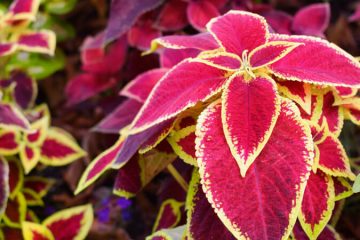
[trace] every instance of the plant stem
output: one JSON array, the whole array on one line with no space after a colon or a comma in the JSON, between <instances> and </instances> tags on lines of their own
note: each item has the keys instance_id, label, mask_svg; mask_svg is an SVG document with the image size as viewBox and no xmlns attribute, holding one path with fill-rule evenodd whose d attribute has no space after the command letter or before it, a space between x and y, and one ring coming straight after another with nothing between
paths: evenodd
<instances>
[{"instance_id":1,"label":"plant stem","mask_svg":"<svg viewBox=\"0 0 360 240\"><path fill-rule=\"evenodd\" d=\"M187 183L181 175L172 164L169 164L167 167L167 168L170 173L183 189L187 192L188 190L188 185Z\"/></svg>"}]
</instances>

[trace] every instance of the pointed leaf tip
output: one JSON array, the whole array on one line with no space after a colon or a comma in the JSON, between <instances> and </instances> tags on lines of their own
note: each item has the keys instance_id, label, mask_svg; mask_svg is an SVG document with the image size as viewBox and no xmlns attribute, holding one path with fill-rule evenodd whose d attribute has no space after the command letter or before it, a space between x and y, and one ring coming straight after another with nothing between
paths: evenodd
<instances>
[{"instance_id":1,"label":"pointed leaf tip","mask_svg":"<svg viewBox=\"0 0 360 240\"><path fill-rule=\"evenodd\" d=\"M71 208L60 211L50 216L43 221L42 225L48 228L52 233L55 239L59 240L78 239L85 239L88 233L93 222L93 209L90 203L89 205L84 205ZM64 232L64 226L72 226L68 228Z\"/></svg>"},{"instance_id":2,"label":"pointed leaf tip","mask_svg":"<svg viewBox=\"0 0 360 240\"><path fill-rule=\"evenodd\" d=\"M228 52L234 53L241 56L244 51L247 50L250 52L257 47L264 44L268 41L269 36L269 32L268 25L265 19L259 15L248 12L242 11L235 11L233 10L219 17L212 19L206 26L208 30L213 36L217 40L218 44L224 48Z\"/></svg>"},{"instance_id":3,"label":"pointed leaf tip","mask_svg":"<svg viewBox=\"0 0 360 240\"><path fill-rule=\"evenodd\" d=\"M248 84L242 76L234 76L226 85L222 97L222 119L225 136L233 156L236 160L239 166L241 174L244 178L247 171L251 165L259 155L269 139L280 113L280 98L277 92L277 87L275 83L272 79L261 77L254 78Z\"/></svg>"}]
</instances>

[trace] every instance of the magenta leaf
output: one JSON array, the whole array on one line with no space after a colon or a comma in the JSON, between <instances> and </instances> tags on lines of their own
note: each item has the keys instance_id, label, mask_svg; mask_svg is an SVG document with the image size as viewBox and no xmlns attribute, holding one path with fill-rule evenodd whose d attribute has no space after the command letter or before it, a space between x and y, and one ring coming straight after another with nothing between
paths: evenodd
<instances>
[{"instance_id":1,"label":"magenta leaf","mask_svg":"<svg viewBox=\"0 0 360 240\"><path fill-rule=\"evenodd\" d=\"M110 114L93 128L93 131L105 133L109 133L118 134L120 130L129 124L130 124L140 109L142 105L142 103L132 99L128 99L122 103Z\"/></svg>"},{"instance_id":2,"label":"magenta leaf","mask_svg":"<svg viewBox=\"0 0 360 240\"><path fill-rule=\"evenodd\" d=\"M132 156L137 152L140 146L154 135L161 131L168 126L169 122L171 122L174 120L169 120L162 123L152 127L140 133L133 135L129 135L125 140L122 147L118 153L115 161L113 164L113 168L120 168L124 164L129 161Z\"/></svg>"},{"instance_id":3,"label":"magenta leaf","mask_svg":"<svg viewBox=\"0 0 360 240\"><path fill-rule=\"evenodd\" d=\"M29 123L22 114L17 108L9 104L0 103L0 126L13 126L25 129L29 128Z\"/></svg>"},{"instance_id":4,"label":"magenta leaf","mask_svg":"<svg viewBox=\"0 0 360 240\"><path fill-rule=\"evenodd\" d=\"M70 80L66 87L67 103L70 106L74 105L88 99L89 98L104 90L105 90L116 84L117 79L108 75L94 74L87 73L83 73L76 76Z\"/></svg>"},{"instance_id":5,"label":"magenta leaf","mask_svg":"<svg viewBox=\"0 0 360 240\"><path fill-rule=\"evenodd\" d=\"M35 81L25 74L21 72L15 72L10 76L10 81L14 82L16 84L13 93L14 100L16 101L17 105L24 109L30 107L33 103L35 99L37 92L37 84L34 82Z\"/></svg>"},{"instance_id":6,"label":"magenta leaf","mask_svg":"<svg viewBox=\"0 0 360 240\"><path fill-rule=\"evenodd\" d=\"M187 3L183 1L179 0L171 0L167 2L166 2L159 15L156 21L156 27L161 30L164 31L176 31L181 29L185 27L188 23L186 13Z\"/></svg>"},{"instance_id":7,"label":"magenta leaf","mask_svg":"<svg viewBox=\"0 0 360 240\"><path fill-rule=\"evenodd\" d=\"M113 0L111 6L111 10L107 28L105 31L105 35L104 40L106 44L118 38L130 29L130 28L135 22L138 17L142 14L159 6L164 0L134 0L130 1L124 0Z\"/></svg>"},{"instance_id":8,"label":"magenta leaf","mask_svg":"<svg viewBox=\"0 0 360 240\"><path fill-rule=\"evenodd\" d=\"M126 86L124 87L120 93L120 95L129 97L130 98L138 101L139 102L143 103L149 95L152 90L156 84L165 74L169 69L163 68L155 68L157 69L152 69L143 73L139 75L134 79Z\"/></svg>"},{"instance_id":9,"label":"magenta leaf","mask_svg":"<svg viewBox=\"0 0 360 240\"><path fill-rule=\"evenodd\" d=\"M187 8L187 13L188 19L190 23L193 27L199 31L204 31L206 25L209 21L211 19L220 15L220 14L217 8L209 1L190 1L190 2Z\"/></svg>"},{"instance_id":10,"label":"magenta leaf","mask_svg":"<svg viewBox=\"0 0 360 240\"><path fill-rule=\"evenodd\" d=\"M328 26L330 21L330 7L329 3L320 3L318 4L312 4L303 8L298 11L294 17L293 21L292 26L293 33L297 34L317 36L320 37L324 37L324 32Z\"/></svg>"},{"instance_id":11,"label":"magenta leaf","mask_svg":"<svg viewBox=\"0 0 360 240\"><path fill-rule=\"evenodd\" d=\"M126 58L127 48L127 42L124 36L113 43L109 48L106 54L102 56L100 52L94 54L101 57L95 60L89 61L84 62L83 70L95 74L115 74L120 70L124 63Z\"/></svg>"}]
</instances>

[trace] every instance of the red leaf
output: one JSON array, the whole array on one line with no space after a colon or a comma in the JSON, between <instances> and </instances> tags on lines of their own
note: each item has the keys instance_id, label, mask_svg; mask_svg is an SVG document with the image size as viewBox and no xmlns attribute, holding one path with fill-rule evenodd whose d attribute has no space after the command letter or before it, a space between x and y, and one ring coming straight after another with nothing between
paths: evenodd
<instances>
[{"instance_id":1,"label":"red leaf","mask_svg":"<svg viewBox=\"0 0 360 240\"><path fill-rule=\"evenodd\" d=\"M53 127L48 130L48 133L41 147L41 156L40 161L46 165L55 166L62 166L74 161L82 157L86 154L77 144L73 138L66 132L64 130Z\"/></svg>"},{"instance_id":2,"label":"red leaf","mask_svg":"<svg viewBox=\"0 0 360 240\"><path fill-rule=\"evenodd\" d=\"M190 49L207 50L211 50L219 48L218 44L212 35L206 32L205 33L201 33L193 35L188 36L186 35L171 35L162 37L155 39L152 43L151 50L149 51L154 51L158 48L163 47L171 49Z\"/></svg>"},{"instance_id":3,"label":"red leaf","mask_svg":"<svg viewBox=\"0 0 360 240\"><path fill-rule=\"evenodd\" d=\"M253 50L249 55L249 64L250 64L252 68L259 68L264 67L273 63L281 59L298 46L299 46L299 44L290 42L280 41L272 41L258 47Z\"/></svg>"},{"instance_id":4,"label":"red leaf","mask_svg":"<svg viewBox=\"0 0 360 240\"><path fill-rule=\"evenodd\" d=\"M350 180L355 180L355 176L352 172L350 168L350 162L344 149L341 143L337 137L331 134L325 137L322 142L316 145L319 151L319 160L318 167L324 172L330 175L338 177L344 177L352 179Z\"/></svg>"},{"instance_id":5,"label":"red leaf","mask_svg":"<svg viewBox=\"0 0 360 240\"><path fill-rule=\"evenodd\" d=\"M316 239L324 229L330 219L332 211L334 207L335 201L334 184L332 178L319 170L315 175L312 171L307 183L306 187L299 217L299 220L303 229L307 235L311 239Z\"/></svg>"},{"instance_id":6,"label":"red leaf","mask_svg":"<svg viewBox=\"0 0 360 240\"><path fill-rule=\"evenodd\" d=\"M278 87L279 91L285 95L288 98L292 100L298 104L302 109L304 111L309 114L311 114L311 102L312 104L311 95L311 85L306 83L293 81L280 81L276 83L278 83Z\"/></svg>"},{"instance_id":7,"label":"red leaf","mask_svg":"<svg viewBox=\"0 0 360 240\"><path fill-rule=\"evenodd\" d=\"M234 77L228 81L222 96L222 118L224 131L226 139L232 154L239 166L241 175L244 177L246 172L254 161L259 155L270 137L280 112L280 98L277 93L276 83L271 79L260 77L255 78L248 82L240 75Z\"/></svg>"},{"instance_id":8,"label":"red leaf","mask_svg":"<svg viewBox=\"0 0 360 240\"><path fill-rule=\"evenodd\" d=\"M168 120L167 125L164 126L162 130L159 131L144 142L139 149L139 153L142 154L143 154L153 149L163 141L170 133L174 127L174 121L169 121Z\"/></svg>"},{"instance_id":9,"label":"red leaf","mask_svg":"<svg viewBox=\"0 0 360 240\"><path fill-rule=\"evenodd\" d=\"M196 158L195 153L195 125L192 125L173 132L171 134L167 139L176 154L183 160L187 163L192 165L197 166Z\"/></svg>"},{"instance_id":10,"label":"red leaf","mask_svg":"<svg viewBox=\"0 0 360 240\"><path fill-rule=\"evenodd\" d=\"M9 184L10 198L14 198L23 186L24 176L22 169L18 160L16 159L12 159L14 160L8 160L9 170Z\"/></svg>"},{"instance_id":11,"label":"red leaf","mask_svg":"<svg viewBox=\"0 0 360 240\"><path fill-rule=\"evenodd\" d=\"M27 207L25 198L24 197L21 193L18 193L14 199L9 199L7 205L4 216L3 218L6 225L8 226L17 228L20 227L22 222L25 221L26 211Z\"/></svg>"},{"instance_id":12,"label":"red leaf","mask_svg":"<svg viewBox=\"0 0 360 240\"><path fill-rule=\"evenodd\" d=\"M130 45L137 48L141 50L145 50L151 47L151 41L161 36L161 32L153 27L152 25L152 21L150 20L148 21L141 21L137 24L134 25L128 32L127 36L129 44Z\"/></svg>"},{"instance_id":13,"label":"red leaf","mask_svg":"<svg viewBox=\"0 0 360 240\"><path fill-rule=\"evenodd\" d=\"M208 201L201 187L199 174L195 171L193 177L190 183L189 190L186 202L188 235L192 239L216 239L231 240L236 239L231 233L224 225L220 220L211 205Z\"/></svg>"},{"instance_id":14,"label":"red leaf","mask_svg":"<svg viewBox=\"0 0 360 240\"><path fill-rule=\"evenodd\" d=\"M155 8L161 4L163 0L134 0L130 2L126 0L114 0L111 5L111 9L107 27L105 31L105 38L104 40L106 44L118 38L122 35L129 30L136 20L140 15Z\"/></svg>"},{"instance_id":15,"label":"red leaf","mask_svg":"<svg viewBox=\"0 0 360 240\"><path fill-rule=\"evenodd\" d=\"M207 64L216 68L222 69L226 71L237 71L241 66L241 60L237 55L225 52L219 52L221 53L208 54L210 55L204 54L204 56L199 55L198 57L201 61L202 62Z\"/></svg>"},{"instance_id":16,"label":"red leaf","mask_svg":"<svg viewBox=\"0 0 360 240\"><path fill-rule=\"evenodd\" d=\"M278 35L271 34L271 40L281 40L302 43L304 45L300 45L295 49L289 53L283 58L269 66L269 69L277 76L284 79L300 81L323 85L354 87L360 87L360 81L358 77L360 73L360 64L349 54L335 45L323 40L314 37ZM316 57L312 56L316 51Z\"/></svg>"},{"instance_id":17,"label":"red leaf","mask_svg":"<svg viewBox=\"0 0 360 240\"><path fill-rule=\"evenodd\" d=\"M112 76L108 75L91 74L87 73L83 73L76 76L69 81L67 85L65 90L67 97L67 105L71 106L81 102L88 99L101 92L113 86L117 83L118 79Z\"/></svg>"},{"instance_id":18,"label":"red leaf","mask_svg":"<svg viewBox=\"0 0 360 240\"><path fill-rule=\"evenodd\" d=\"M167 199L162 203L153 227L153 232L155 232L162 229L171 228L175 227L180 222L183 211L183 207L184 203L176 201L175 199Z\"/></svg>"},{"instance_id":19,"label":"red leaf","mask_svg":"<svg viewBox=\"0 0 360 240\"><path fill-rule=\"evenodd\" d=\"M203 1L190 1L188 6L187 9L187 16L190 23L193 27L199 31L204 31L206 25L209 21L211 19L220 15L220 14L218 10L215 5L213 5L210 1L206 1L202 0Z\"/></svg>"},{"instance_id":20,"label":"red leaf","mask_svg":"<svg viewBox=\"0 0 360 240\"><path fill-rule=\"evenodd\" d=\"M75 191L75 195L81 191L97 180L101 175L103 173L111 167L111 165L116 159L117 154L123 146L124 142L124 138L120 138L113 146L106 150L95 158L87 167L82 176Z\"/></svg>"},{"instance_id":21,"label":"red leaf","mask_svg":"<svg viewBox=\"0 0 360 240\"><path fill-rule=\"evenodd\" d=\"M296 220L311 167L313 154L313 145L310 130L303 122L295 105L285 99L281 106L281 112L278 118L276 125L268 142L248 171L245 178L240 175L238 166L229 149L223 132L221 116L221 104L216 102L209 106L199 117L197 128L196 152L203 189L210 203L216 210L217 214L227 228L237 238L262 239L287 239ZM293 144L288 145L289 141Z\"/></svg>"},{"instance_id":22,"label":"red leaf","mask_svg":"<svg viewBox=\"0 0 360 240\"><path fill-rule=\"evenodd\" d=\"M185 60L167 73L156 85L142 108L135 119L132 125L131 133L137 133L175 116L186 109L193 106L198 102L205 101L220 91L226 78L223 70L217 69L200 62L189 59L190 60Z\"/></svg>"},{"instance_id":23,"label":"red leaf","mask_svg":"<svg viewBox=\"0 0 360 240\"><path fill-rule=\"evenodd\" d=\"M354 97L357 93L358 89L354 88L346 87L335 87L335 90L338 95L342 98L347 98Z\"/></svg>"},{"instance_id":24,"label":"red leaf","mask_svg":"<svg viewBox=\"0 0 360 240\"><path fill-rule=\"evenodd\" d=\"M52 233L56 240L66 240L85 239L92 224L93 220L93 210L90 204L81 206L75 207L60 211L52 215L44 220L42 224L48 228Z\"/></svg>"},{"instance_id":25,"label":"red leaf","mask_svg":"<svg viewBox=\"0 0 360 240\"><path fill-rule=\"evenodd\" d=\"M348 120L349 118L354 124L359 125L360 125L360 110L353 108L347 108L349 109L345 109L345 113Z\"/></svg>"},{"instance_id":26,"label":"red leaf","mask_svg":"<svg viewBox=\"0 0 360 240\"><path fill-rule=\"evenodd\" d=\"M322 125L323 121L326 121L328 128L334 135L338 137L339 136L343 126L344 120L344 115L343 108L340 106L334 106L335 100L334 96L332 91L329 91L326 93L319 97L322 98L322 102L321 115L319 121L319 125Z\"/></svg>"},{"instance_id":27,"label":"red leaf","mask_svg":"<svg viewBox=\"0 0 360 240\"><path fill-rule=\"evenodd\" d=\"M273 9L274 10L263 12L262 11L260 15L261 15L265 17L268 23L275 32L281 34L291 34L291 27L293 19L292 16L285 12Z\"/></svg>"},{"instance_id":28,"label":"red leaf","mask_svg":"<svg viewBox=\"0 0 360 240\"><path fill-rule=\"evenodd\" d=\"M11 5L9 8L9 12L10 12L15 15L21 15L25 17L28 14L32 15L35 14L38 9L39 5L39 1L35 0L15 0Z\"/></svg>"},{"instance_id":29,"label":"red leaf","mask_svg":"<svg viewBox=\"0 0 360 240\"><path fill-rule=\"evenodd\" d=\"M269 29L268 31L268 26L264 18L258 15L247 12L234 11L230 11L224 15L213 19L207 24L207 29L224 49L228 52L234 53L242 57L242 53L246 50L250 52L257 47L266 43L268 39Z\"/></svg>"},{"instance_id":30,"label":"red leaf","mask_svg":"<svg viewBox=\"0 0 360 240\"><path fill-rule=\"evenodd\" d=\"M153 69L145 72L139 75L134 79L130 81L130 83L125 86L120 93L120 95L128 97L142 103L146 100L152 90L157 83L165 74L169 69L165 68L156 68L158 69Z\"/></svg>"},{"instance_id":31,"label":"red leaf","mask_svg":"<svg viewBox=\"0 0 360 240\"><path fill-rule=\"evenodd\" d=\"M40 177L41 176L29 176L31 177L26 177L24 181L24 188L33 190L34 191L42 197L46 195L46 194L54 183L54 182L52 179Z\"/></svg>"},{"instance_id":32,"label":"red leaf","mask_svg":"<svg viewBox=\"0 0 360 240\"><path fill-rule=\"evenodd\" d=\"M186 13L187 3L180 0L171 0L164 4L164 5L156 21L156 27L163 31L175 31L179 30L183 28L187 25L187 18Z\"/></svg>"},{"instance_id":33,"label":"red leaf","mask_svg":"<svg viewBox=\"0 0 360 240\"><path fill-rule=\"evenodd\" d=\"M22 225L22 231L24 238L24 240L54 240L54 237L49 229L39 224L31 222L23 222Z\"/></svg>"},{"instance_id":34,"label":"red leaf","mask_svg":"<svg viewBox=\"0 0 360 240\"><path fill-rule=\"evenodd\" d=\"M163 229L156 232L151 235L146 237L147 240L175 240L182 239L184 236L184 239L188 239L186 237L186 232L185 225L182 225L175 228Z\"/></svg>"},{"instance_id":35,"label":"red leaf","mask_svg":"<svg viewBox=\"0 0 360 240\"><path fill-rule=\"evenodd\" d=\"M81 61L83 65L88 65L99 62L100 61L104 58L105 54L103 43L104 39L104 32L99 33L93 37L87 37L84 41L81 47Z\"/></svg>"},{"instance_id":36,"label":"red leaf","mask_svg":"<svg viewBox=\"0 0 360 240\"><path fill-rule=\"evenodd\" d=\"M125 61L127 53L127 42L125 37L122 37L113 43L109 48L106 54L101 58L99 58L90 62L85 62L82 67L83 70L90 73L104 75L109 75L118 73L123 65Z\"/></svg>"},{"instance_id":37,"label":"red leaf","mask_svg":"<svg viewBox=\"0 0 360 240\"><path fill-rule=\"evenodd\" d=\"M134 197L142 188L143 187L140 176L141 170L139 163L139 156L136 156L131 159L121 168L119 170L117 173L116 179L114 184L114 188L113 192L117 195L122 197L129 198Z\"/></svg>"},{"instance_id":38,"label":"red leaf","mask_svg":"<svg viewBox=\"0 0 360 240\"><path fill-rule=\"evenodd\" d=\"M330 21L330 7L329 3L320 3L318 4L312 4L300 9L295 15L293 21L292 25L292 29L294 34L305 35L311 35L320 37L324 37L324 32L328 26Z\"/></svg>"},{"instance_id":39,"label":"red leaf","mask_svg":"<svg viewBox=\"0 0 360 240\"><path fill-rule=\"evenodd\" d=\"M20 151L19 155L20 155L21 160L24 170L25 173L27 174L36 166L40 159L40 149L36 147L23 146Z\"/></svg>"},{"instance_id":40,"label":"red leaf","mask_svg":"<svg viewBox=\"0 0 360 240\"><path fill-rule=\"evenodd\" d=\"M346 179L342 178L333 177L334 186L335 196L335 201L339 201L352 195L353 194L352 187L348 181ZM335 205L334 212L336 208L336 206ZM332 215L334 215L333 213Z\"/></svg>"},{"instance_id":41,"label":"red leaf","mask_svg":"<svg viewBox=\"0 0 360 240\"><path fill-rule=\"evenodd\" d=\"M44 204L44 203L41 198L41 196L34 191L30 189L23 189L22 193L26 201L27 206L43 206Z\"/></svg>"},{"instance_id":42,"label":"red leaf","mask_svg":"<svg viewBox=\"0 0 360 240\"><path fill-rule=\"evenodd\" d=\"M131 123L140 109L143 104L137 101L132 99L127 99L129 100L126 100L122 103L99 123L92 129L97 132L98 132L118 134L120 131L122 129Z\"/></svg>"},{"instance_id":43,"label":"red leaf","mask_svg":"<svg viewBox=\"0 0 360 240\"><path fill-rule=\"evenodd\" d=\"M0 132L0 153L3 155L12 155L17 153L19 149L20 145L20 135L17 131L13 130L3 130L1 131Z\"/></svg>"},{"instance_id":44,"label":"red leaf","mask_svg":"<svg viewBox=\"0 0 360 240\"><path fill-rule=\"evenodd\" d=\"M19 37L17 41L17 48L21 50L29 52L42 53L53 55L55 51L56 41L56 37L54 32L47 30L42 30L38 32L34 32L22 33Z\"/></svg>"},{"instance_id":45,"label":"red leaf","mask_svg":"<svg viewBox=\"0 0 360 240\"><path fill-rule=\"evenodd\" d=\"M159 53L160 55L160 63L161 67L166 68L170 68L176 65L182 61L187 58L193 58L197 56L199 52L199 50L193 49L164 49Z\"/></svg>"},{"instance_id":46,"label":"red leaf","mask_svg":"<svg viewBox=\"0 0 360 240\"><path fill-rule=\"evenodd\" d=\"M119 169L117 174L114 186L114 193L119 196L129 198L134 196L145 186L160 172L164 169L176 158L176 154L162 152L156 149L154 149L142 155L139 155L134 157L127 162L124 166Z\"/></svg>"},{"instance_id":47,"label":"red leaf","mask_svg":"<svg viewBox=\"0 0 360 240\"><path fill-rule=\"evenodd\" d=\"M228 0L207 0L210 2L218 9L222 9L228 2Z\"/></svg>"}]
</instances>

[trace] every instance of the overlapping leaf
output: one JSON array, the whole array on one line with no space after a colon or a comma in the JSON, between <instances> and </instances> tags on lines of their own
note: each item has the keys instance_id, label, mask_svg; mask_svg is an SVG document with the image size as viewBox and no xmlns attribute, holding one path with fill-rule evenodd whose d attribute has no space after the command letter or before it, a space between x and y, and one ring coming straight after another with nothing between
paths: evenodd
<instances>
[{"instance_id":1,"label":"overlapping leaf","mask_svg":"<svg viewBox=\"0 0 360 240\"><path fill-rule=\"evenodd\" d=\"M286 239L290 234L292 227L295 223L311 167L313 155L313 150L310 129L303 123L295 106L291 103L284 100L281 105L281 111L270 139L256 160L249 169L245 179L240 176L237 164L230 151L223 133L221 117L221 104L215 102L202 113L198 122L196 134L197 138L196 153L200 170L200 175L203 188L208 200L216 210L220 219L233 235L238 238L261 239ZM283 146L289 146L289 151ZM293 142L290 147L289 142Z\"/></svg>"},{"instance_id":2,"label":"overlapping leaf","mask_svg":"<svg viewBox=\"0 0 360 240\"><path fill-rule=\"evenodd\" d=\"M9 175L9 167L5 159L1 158L0 159L0 219L1 219L6 207L8 199L9 193L9 187L8 183Z\"/></svg>"},{"instance_id":3,"label":"overlapping leaf","mask_svg":"<svg viewBox=\"0 0 360 240\"><path fill-rule=\"evenodd\" d=\"M326 226L331 216L332 211L334 207L335 201L335 197L334 184L332 178L320 171L317 171L317 174L311 173L306 187L299 217L299 220L303 229L307 235L311 239L316 239L320 234Z\"/></svg>"},{"instance_id":4,"label":"overlapping leaf","mask_svg":"<svg viewBox=\"0 0 360 240\"><path fill-rule=\"evenodd\" d=\"M212 207L208 201L201 187L200 181L200 177L196 168L189 186L189 191L187 197L186 203L187 217L187 235L188 239L200 240L201 239L218 239L231 240L236 239L220 220Z\"/></svg>"},{"instance_id":5,"label":"overlapping leaf","mask_svg":"<svg viewBox=\"0 0 360 240\"><path fill-rule=\"evenodd\" d=\"M134 133L142 131L161 122L171 118L188 108L194 106L197 102L206 100L220 91L225 80L224 71L211 67L203 63L198 62L194 62L191 60L185 60L168 72L154 88L144 105L135 119L132 126L131 132Z\"/></svg>"},{"instance_id":6,"label":"overlapping leaf","mask_svg":"<svg viewBox=\"0 0 360 240\"><path fill-rule=\"evenodd\" d=\"M302 81L316 84L336 86L359 87L360 83L358 77L360 73L360 64L350 55L335 45L320 39L312 37L296 36L279 35L271 34L271 40L280 40L303 43L287 55L286 58L281 59L271 65L270 69L275 75L284 79ZM316 57L311 57L314 52L317 52Z\"/></svg>"},{"instance_id":7,"label":"overlapping leaf","mask_svg":"<svg viewBox=\"0 0 360 240\"><path fill-rule=\"evenodd\" d=\"M160 0L133 1L130 3L123 0L116 0L112 2L110 15L107 28L105 32L104 41L106 43L108 43L115 39L116 39L126 32L140 15L158 6L162 1Z\"/></svg>"},{"instance_id":8,"label":"overlapping leaf","mask_svg":"<svg viewBox=\"0 0 360 240\"><path fill-rule=\"evenodd\" d=\"M50 128L44 141L41 146L41 155L40 162L41 162L47 165L54 166L62 166L74 161L85 155L85 153L69 135L69 134L64 131L53 127L54 128Z\"/></svg>"},{"instance_id":9,"label":"overlapping leaf","mask_svg":"<svg viewBox=\"0 0 360 240\"><path fill-rule=\"evenodd\" d=\"M244 178L246 172L264 147L268 140L276 123L280 110L280 98L277 93L276 83L273 80L262 77L256 78L247 83L242 76L236 76L227 83L222 98L222 121L226 139L231 151L239 166L241 174Z\"/></svg>"},{"instance_id":10,"label":"overlapping leaf","mask_svg":"<svg viewBox=\"0 0 360 240\"><path fill-rule=\"evenodd\" d=\"M101 175L103 173L110 168L112 164L116 159L117 154L123 146L124 142L124 138L120 138L114 145L102 153L93 160L86 169L83 174L79 182L76 191L75 189L75 193L78 193L97 180Z\"/></svg>"},{"instance_id":11,"label":"overlapping leaf","mask_svg":"<svg viewBox=\"0 0 360 240\"><path fill-rule=\"evenodd\" d=\"M182 208L184 205L184 203L179 202L174 199L168 199L162 203L153 227L153 232L155 232L162 229L171 228L175 227L180 221L183 210Z\"/></svg>"},{"instance_id":12,"label":"overlapping leaf","mask_svg":"<svg viewBox=\"0 0 360 240\"><path fill-rule=\"evenodd\" d=\"M131 159L122 167L118 171L114 187L114 193L117 195L128 198L135 196L138 192L152 180L157 174L163 170L176 159L176 155L171 152L165 152L160 148L151 150L143 155L139 155L135 156Z\"/></svg>"},{"instance_id":13,"label":"overlapping leaf","mask_svg":"<svg viewBox=\"0 0 360 240\"><path fill-rule=\"evenodd\" d=\"M91 205L84 205L82 206L75 207L60 211L50 216L43 221L42 225L48 228L51 232L56 240L70 240L85 239L89 231L93 221L93 210ZM63 228L66 227L66 229Z\"/></svg>"},{"instance_id":14,"label":"overlapping leaf","mask_svg":"<svg viewBox=\"0 0 360 240\"><path fill-rule=\"evenodd\" d=\"M22 222L25 221L27 206L27 204L25 198L22 193L17 193L17 194L13 199L9 199L4 214L3 219L6 225L12 227L18 228L21 227Z\"/></svg>"},{"instance_id":15,"label":"overlapping leaf","mask_svg":"<svg viewBox=\"0 0 360 240\"><path fill-rule=\"evenodd\" d=\"M55 239L50 230L44 226L41 225L36 223L28 222L24 222L22 225L22 232L24 239L25 240L53 240Z\"/></svg>"}]
</instances>

